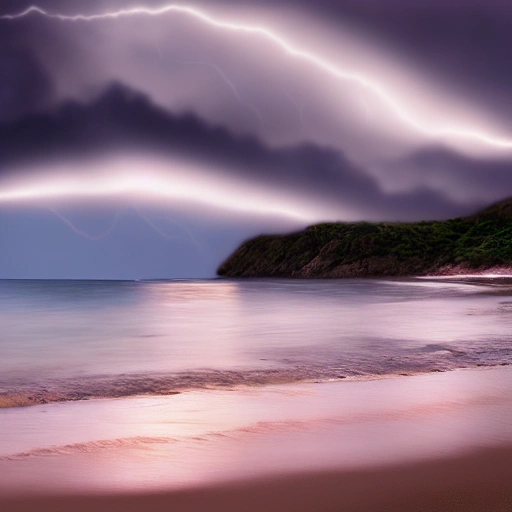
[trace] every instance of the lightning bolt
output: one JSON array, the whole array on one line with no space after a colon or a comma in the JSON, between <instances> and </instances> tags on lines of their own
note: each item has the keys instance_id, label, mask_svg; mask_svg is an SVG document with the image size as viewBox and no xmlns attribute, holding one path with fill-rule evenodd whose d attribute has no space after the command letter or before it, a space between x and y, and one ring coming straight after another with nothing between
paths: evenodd
<instances>
[{"instance_id":1,"label":"lightning bolt","mask_svg":"<svg viewBox=\"0 0 512 512\"><path fill-rule=\"evenodd\" d=\"M76 234L90 241L99 241L105 238L111 234L117 226L122 212L118 211L115 215L113 220L107 230L98 235L92 235L78 228L73 222L53 208L47 208L47 210L51 212ZM159 227L146 216L142 214L138 207L133 206L133 209L139 218L145 222L154 231L163 238L168 240L177 239L184 239L184 237L174 235L170 235L161 230ZM183 225L174 219L170 218L163 219L176 225L187 234L187 239L196 247L202 251L202 247L189 230Z\"/></svg>"},{"instance_id":2,"label":"lightning bolt","mask_svg":"<svg viewBox=\"0 0 512 512\"><path fill-rule=\"evenodd\" d=\"M181 239L184 237L179 237L174 235L170 235L161 230L157 225L146 216L142 214L138 208L134 208L138 216L145 222L155 231L159 234L164 238L169 239ZM183 230L187 235L190 242L194 245L200 250L202 250L202 247L199 243L193 236L191 232L183 225L174 219L168 218L163 219L171 222Z\"/></svg>"},{"instance_id":3,"label":"lightning bolt","mask_svg":"<svg viewBox=\"0 0 512 512\"><path fill-rule=\"evenodd\" d=\"M158 55L160 61L162 61L163 55L162 50L160 44L157 39L157 41L155 41L155 45Z\"/></svg>"},{"instance_id":4,"label":"lightning bolt","mask_svg":"<svg viewBox=\"0 0 512 512\"><path fill-rule=\"evenodd\" d=\"M305 131L304 112L304 99L300 100L300 103L296 100L294 98L285 88L280 88L280 89L283 93L289 99L292 104L296 107L300 122L303 133Z\"/></svg>"},{"instance_id":5,"label":"lightning bolt","mask_svg":"<svg viewBox=\"0 0 512 512\"><path fill-rule=\"evenodd\" d=\"M117 225L121 212L117 212L111 224L107 230L99 235L92 235L78 228L67 218L52 208L47 208L51 212L64 223L74 232L82 237L92 241L98 241L106 237L112 233Z\"/></svg>"},{"instance_id":6,"label":"lightning bolt","mask_svg":"<svg viewBox=\"0 0 512 512\"><path fill-rule=\"evenodd\" d=\"M364 98L360 97L360 99L359 97L360 103L364 111L367 123L370 119L370 110L368 105Z\"/></svg>"},{"instance_id":7,"label":"lightning bolt","mask_svg":"<svg viewBox=\"0 0 512 512\"><path fill-rule=\"evenodd\" d=\"M212 63L201 61L188 61L192 63L205 66L210 67L215 70L231 91L238 102L253 113L259 122L262 127L264 127L264 121L262 116L258 109L253 105L249 103L242 99L236 86L232 80L230 80L220 67Z\"/></svg>"},{"instance_id":8,"label":"lightning bolt","mask_svg":"<svg viewBox=\"0 0 512 512\"><path fill-rule=\"evenodd\" d=\"M16 14L1 15L0 20L13 20L22 18L31 14L38 14L45 17L66 21L76 22L80 21L87 22L133 16L160 16L173 13L186 15L217 29L257 36L272 42L286 54L309 63L317 68L338 79L354 83L375 96L404 124L425 136L436 138L448 138L472 141L491 146L505 149L512 148L512 139L492 136L474 129L466 129L448 126L436 127L418 119L390 92L377 81L355 72L346 70L306 49L296 46L280 35L265 27L242 24L222 20L196 8L177 4L170 4L158 8L138 7L96 14L87 15L83 14L69 15L51 13L37 6L32 6Z\"/></svg>"}]
</instances>

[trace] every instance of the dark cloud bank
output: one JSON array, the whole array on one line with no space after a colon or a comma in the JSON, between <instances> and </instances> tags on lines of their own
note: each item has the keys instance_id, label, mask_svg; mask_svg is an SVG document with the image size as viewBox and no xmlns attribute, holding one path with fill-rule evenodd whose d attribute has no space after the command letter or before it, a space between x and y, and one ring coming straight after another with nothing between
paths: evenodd
<instances>
[{"instance_id":1,"label":"dark cloud bank","mask_svg":"<svg viewBox=\"0 0 512 512\"><path fill-rule=\"evenodd\" d=\"M362 169L349 161L338 151L312 144L283 148L270 148L256 138L238 136L221 127L208 125L193 114L173 115L154 105L147 97L120 84L113 84L91 103L66 102L53 112L34 114L18 121L0 124L0 175L6 177L18 172L24 164L45 162L60 158L81 158L92 154L115 150L149 152L169 157L188 157L209 165L214 173L236 176L246 181L248 186L256 184L298 195L310 201L319 201L339 208L339 212L350 210L362 219L375 220L379 219L400 220L438 219L470 213L484 204L482 200L474 197L469 201L461 202L449 198L449 194L431 187L416 187L408 192L391 194L384 192L375 180ZM431 172L441 173L448 186L457 187L469 181L473 188L484 182L488 197L497 200L512 192L512 176L507 172L509 164L466 159L446 150L435 148L403 160L400 165L414 173Z\"/></svg>"},{"instance_id":2,"label":"dark cloud bank","mask_svg":"<svg viewBox=\"0 0 512 512\"><path fill-rule=\"evenodd\" d=\"M415 0L280 0L291 8L302 8L342 27L347 26L363 32L366 36L373 38L374 44L388 44L392 50L408 58L410 63L433 74L441 84L454 86L467 93L502 119L512 115L510 96L512 89L512 68L509 64L512 45L512 5L509 0ZM274 5L274 0L259 0L267 4Z\"/></svg>"}]
</instances>

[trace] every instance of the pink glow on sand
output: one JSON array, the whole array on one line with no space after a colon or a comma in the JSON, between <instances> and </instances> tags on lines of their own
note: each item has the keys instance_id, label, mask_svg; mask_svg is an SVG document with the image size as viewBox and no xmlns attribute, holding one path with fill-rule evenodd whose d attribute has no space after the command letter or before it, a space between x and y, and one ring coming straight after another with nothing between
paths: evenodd
<instances>
[{"instance_id":1,"label":"pink glow on sand","mask_svg":"<svg viewBox=\"0 0 512 512\"><path fill-rule=\"evenodd\" d=\"M22 487L25 491L44 488L48 491L85 490L132 490L165 489L286 472L332 468L353 468L431 458L512 441L510 426L512 419L511 370L503 369L463 371L370 381L272 386L257 389L243 388L226 391L195 391L168 397L149 397L57 404L4 410L0 427L0 467L3 477L0 483L0 492Z\"/></svg>"}]
</instances>

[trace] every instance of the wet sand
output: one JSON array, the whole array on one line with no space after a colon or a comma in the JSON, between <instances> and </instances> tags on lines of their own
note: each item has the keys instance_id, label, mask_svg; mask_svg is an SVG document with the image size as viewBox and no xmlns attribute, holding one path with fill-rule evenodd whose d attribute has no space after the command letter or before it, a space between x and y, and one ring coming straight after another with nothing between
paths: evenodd
<instances>
[{"instance_id":1,"label":"wet sand","mask_svg":"<svg viewBox=\"0 0 512 512\"><path fill-rule=\"evenodd\" d=\"M43 495L13 498L0 498L0 510L7 512L23 512L27 511L50 512L66 511L125 512L148 510L153 512L174 511L248 512L253 511L281 512L286 511L306 512L341 511L419 511L510 512L512 508L512 446L489 448L460 456L391 467L384 467L355 471L333 471L284 476L182 490L166 493L131 494L100 494L48 496Z\"/></svg>"},{"instance_id":2,"label":"wet sand","mask_svg":"<svg viewBox=\"0 0 512 512\"><path fill-rule=\"evenodd\" d=\"M0 410L0 511L41 511L200 511L388 511L512 511L512 368L506 367L364 381L270 386L255 389L205 390L164 397L144 397L44 405Z\"/></svg>"}]
</instances>

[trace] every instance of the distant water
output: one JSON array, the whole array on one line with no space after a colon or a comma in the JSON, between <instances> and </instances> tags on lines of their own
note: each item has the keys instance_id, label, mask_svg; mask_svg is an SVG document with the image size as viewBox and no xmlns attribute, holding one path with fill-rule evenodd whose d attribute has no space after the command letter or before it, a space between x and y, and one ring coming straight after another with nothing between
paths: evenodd
<instances>
[{"instance_id":1,"label":"distant water","mask_svg":"<svg viewBox=\"0 0 512 512\"><path fill-rule=\"evenodd\" d=\"M505 279L426 280L419 279L373 280L235 280L221 279L129 282L103 281L0 281L0 407L95 397L109 397L142 394L167 394L193 388L352 378L369 378L381 375L439 371L486 365L512 364L512 281Z\"/></svg>"}]
</instances>

